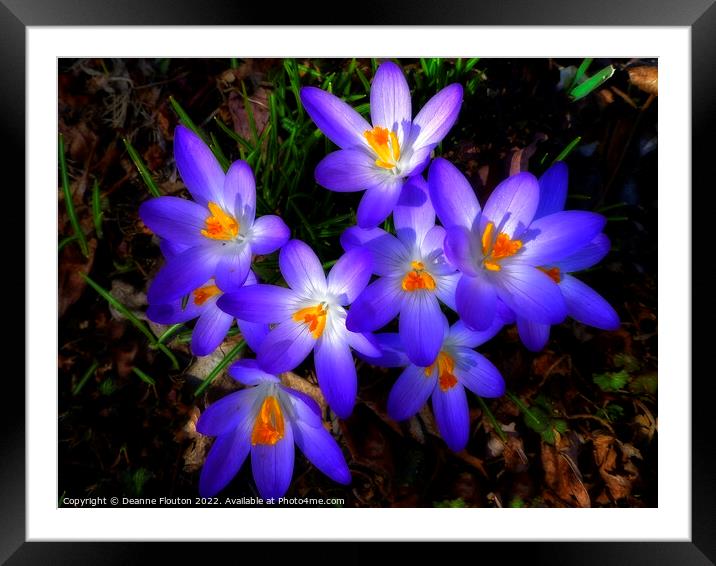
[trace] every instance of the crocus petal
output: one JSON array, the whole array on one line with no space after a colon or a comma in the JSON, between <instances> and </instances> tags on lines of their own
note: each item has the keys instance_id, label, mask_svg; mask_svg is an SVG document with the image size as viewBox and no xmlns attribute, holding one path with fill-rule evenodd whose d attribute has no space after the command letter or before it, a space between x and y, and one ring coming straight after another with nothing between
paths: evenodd
<instances>
[{"instance_id":1,"label":"crocus petal","mask_svg":"<svg viewBox=\"0 0 716 566\"><path fill-rule=\"evenodd\" d=\"M458 282L456 292L456 303L457 311L467 326L478 331L490 328L496 318L497 302L497 293L495 288L485 276L481 275L474 277L463 275Z\"/></svg>"},{"instance_id":2,"label":"crocus petal","mask_svg":"<svg viewBox=\"0 0 716 566\"><path fill-rule=\"evenodd\" d=\"M362 190L380 184L386 177L388 173L375 165L375 158L362 149L347 149L333 152L324 157L317 166L314 173L316 182L327 189L338 192L352 192Z\"/></svg>"},{"instance_id":3,"label":"crocus petal","mask_svg":"<svg viewBox=\"0 0 716 566\"><path fill-rule=\"evenodd\" d=\"M463 226L455 225L446 231L444 246L445 254L450 263L456 267L463 273L472 277L478 275L474 258L477 252L474 248L476 239L473 233Z\"/></svg>"},{"instance_id":4,"label":"crocus petal","mask_svg":"<svg viewBox=\"0 0 716 566\"><path fill-rule=\"evenodd\" d=\"M297 421L292 425L295 442L306 457L315 467L335 481L342 484L349 484L351 480L351 475L342 452L335 440L323 427L312 427L301 421Z\"/></svg>"},{"instance_id":5,"label":"crocus petal","mask_svg":"<svg viewBox=\"0 0 716 566\"><path fill-rule=\"evenodd\" d=\"M320 407L316 401L305 393L301 392L283 385L280 385L281 391L287 394L282 398L286 398L286 402L290 403L294 413L293 419L297 421L303 421L303 423L315 428L323 426L322 414Z\"/></svg>"},{"instance_id":6,"label":"crocus petal","mask_svg":"<svg viewBox=\"0 0 716 566\"><path fill-rule=\"evenodd\" d=\"M550 329L550 325L531 321L521 317L517 317L517 328L522 342L530 351L537 352L542 350L549 340Z\"/></svg>"},{"instance_id":7,"label":"crocus petal","mask_svg":"<svg viewBox=\"0 0 716 566\"><path fill-rule=\"evenodd\" d=\"M188 249L167 261L163 268L158 272L149 289L147 295L149 303L169 303L189 293L202 285L213 276L221 256L217 254L214 246L197 246Z\"/></svg>"},{"instance_id":8,"label":"crocus petal","mask_svg":"<svg viewBox=\"0 0 716 566\"><path fill-rule=\"evenodd\" d=\"M273 445L256 444L251 446L251 462L253 475L258 491L263 499L276 498L282 497L289 487L293 473L295 450L293 433L291 423L286 420L284 428L284 437Z\"/></svg>"},{"instance_id":9,"label":"crocus petal","mask_svg":"<svg viewBox=\"0 0 716 566\"><path fill-rule=\"evenodd\" d=\"M615 330L619 328L620 322L617 313L611 305L590 287L572 276L564 275L559 285L567 306L568 312L570 316L581 323L605 330Z\"/></svg>"},{"instance_id":10,"label":"crocus petal","mask_svg":"<svg viewBox=\"0 0 716 566\"><path fill-rule=\"evenodd\" d=\"M314 251L305 243L299 240L290 240L281 250L279 257L280 270L285 280L293 290L304 296L311 296L315 294L322 294L326 292L327 286L324 270Z\"/></svg>"},{"instance_id":11,"label":"crocus petal","mask_svg":"<svg viewBox=\"0 0 716 566\"><path fill-rule=\"evenodd\" d=\"M277 377L262 370L259 366L257 360L253 359L241 359L234 363L230 366L228 372L230 376L240 383L249 386L253 386L265 382L270 382L277 383L280 381Z\"/></svg>"},{"instance_id":12,"label":"crocus petal","mask_svg":"<svg viewBox=\"0 0 716 566\"><path fill-rule=\"evenodd\" d=\"M518 257L522 260L534 265L541 265L554 262L571 255L592 241L602 230L606 222L606 218L599 214L586 211L560 211L533 221L525 235L524 247Z\"/></svg>"},{"instance_id":13,"label":"crocus petal","mask_svg":"<svg viewBox=\"0 0 716 566\"><path fill-rule=\"evenodd\" d=\"M458 378L461 383L476 394L482 397L498 397L503 395L505 391L505 383L503 378L498 369L486 358L482 355L468 348L458 348L456 354L459 361L456 369Z\"/></svg>"},{"instance_id":14,"label":"crocus petal","mask_svg":"<svg viewBox=\"0 0 716 566\"><path fill-rule=\"evenodd\" d=\"M205 356L211 353L221 344L233 322L233 317L225 313L215 305L211 305L202 313L197 322L192 333L191 350L194 355L199 356Z\"/></svg>"},{"instance_id":15,"label":"crocus petal","mask_svg":"<svg viewBox=\"0 0 716 566\"><path fill-rule=\"evenodd\" d=\"M263 340L269 334L269 325L265 323L260 323L250 322L245 320L237 319L237 324L243 339L254 352L258 351Z\"/></svg>"},{"instance_id":16,"label":"crocus petal","mask_svg":"<svg viewBox=\"0 0 716 566\"><path fill-rule=\"evenodd\" d=\"M357 212L357 223L360 228L372 228L384 221L393 210L398 201L400 195L402 184L402 179L395 177L386 180L380 184L368 188L360 201Z\"/></svg>"},{"instance_id":17,"label":"crocus petal","mask_svg":"<svg viewBox=\"0 0 716 566\"><path fill-rule=\"evenodd\" d=\"M431 164L428 174L428 182L430 197L438 217L443 225L447 228L454 226L462 226L470 231L481 209L474 191L466 177L451 163L443 158L435 158Z\"/></svg>"},{"instance_id":18,"label":"crocus petal","mask_svg":"<svg viewBox=\"0 0 716 566\"><path fill-rule=\"evenodd\" d=\"M499 296L517 315L533 321L548 324L555 324L561 322L567 315L566 305L559 288L550 277L541 271L531 266L519 264L504 265L498 276L494 276L489 279L494 282Z\"/></svg>"},{"instance_id":19,"label":"crocus petal","mask_svg":"<svg viewBox=\"0 0 716 566\"><path fill-rule=\"evenodd\" d=\"M429 198L426 181L421 176L413 176L403 186L396 206L393 212L393 219L398 237L403 242L415 242L420 244L429 230L435 225L435 212Z\"/></svg>"},{"instance_id":20,"label":"crocus petal","mask_svg":"<svg viewBox=\"0 0 716 566\"><path fill-rule=\"evenodd\" d=\"M202 243L207 239L200 233L205 227L205 221L210 215L208 209L192 201L172 196L163 196L146 201L140 206L139 214L144 224L148 227L158 236L179 244L194 246Z\"/></svg>"},{"instance_id":21,"label":"crocus petal","mask_svg":"<svg viewBox=\"0 0 716 566\"><path fill-rule=\"evenodd\" d=\"M370 103L371 119L373 126L380 126L401 134L399 138L401 142L406 138L405 133L409 133L412 113L410 90L404 75L399 66L391 62L383 62L376 71L370 90ZM409 132L402 133L405 128Z\"/></svg>"},{"instance_id":22,"label":"crocus petal","mask_svg":"<svg viewBox=\"0 0 716 566\"><path fill-rule=\"evenodd\" d=\"M400 166L400 174L405 177L409 177L422 174L431 159L434 146L426 146L419 148L414 148L407 158L407 161L401 159Z\"/></svg>"},{"instance_id":23,"label":"crocus petal","mask_svg":"<svg viewBox=\"0 0 716 566\"><path fill-rule=\"evenodd\" d=\"M230 292L240 289L244 284L248 276L251 264L251 248L248 244L243 244L238 246L234 245L229 252L224 252L216 267L215 276L216 284L223 292Z\"/></svg>"},{"instance_id":24,"label":"crocus petal","mask_svg":"<svg viewBox=\"0 0 716 566\"><path fill-rule=\"evenodd\" d=\"M318 128L332 141L340 147L345 149L363 145L367 146L367 142L363 134L367 131L373 129L365 119L346 103L333 95L315 87L303 87L300 92L300 98L305 109Z\"/></svg>"},{"instance_id":25,"label":"crocus petal","mask_svg":"<svg viewBox=\"0 0 716 566\"><path fill-rule=\"evenodd\" d=\"M181 177L196 202L203 206L207 206L209 202L222 203L223 201L225 174L221 166L209 148L199 137L186 127L180 125L175 128L174 143L174 156Z\"/></svg>"},{"instance_id":26,"label":"crocus petal","mask_svg":"<svg viewBox=\"0 0 716 566\"><path fill-rule=\"evenodd\" d=\"M399 326L399 333L409 358L414 364L426 367L433 363L439 353L447 328L447 320L440 308L437 298L427 292L420 291L407 294L400 311Z\"/></svg>"},{"instance_id":27,"label":"crocus petal","mask_svg":"<svg viewBox=\"0 0 716 566\"><path fill-rule=\"evenodd\" d=\"M496 335L504 327L504 322L500 316L495 316L493 322L487 329L479 331L471 329L465 324L463 320L459 320L450 328L449 335L449 340L453 345L470 348L474 348L488 341Z\"/></svg>"},{"instance_id":28,"label":"crocus petal","mask_svg":"<svg viewBox=\"0 0 716 566\"><path fill-rule=\"evenodd\" d=\"M237 160L231 164L224 181L223 203L222 205L225 210L232 211L238 216L243 217L247 214L253 218L256 207L256 191L254 174L249 165L245 161Z\"/></svg>"},{"instance_id":29,"label":"crocus petal","mask_svg":"<svg viewBox=\"0 0 716 566\"><path fill-rule=\"evenodd\" d=\"M403 293L399 279L383 277L372 283L358 296L349 309L346 321L346 327L353 332L367 332L379 329L393 319L399 313L403 298Z\"/></svg>"},{"instance_id":30,"label":"crocus petal","mask_svg":"<svg viewBox=\"0 0 716 566\"><path fill-rule=\"evenodd\" d=\"M281 248L290 238L290 230L282 219L275 215L266 215L256 219L251 229L249 237L252 253L259 255L269 254Z\"/></svg>"},{"instance_id":31,"label":"crocus petal","mask_svg":"<svg viewBox=\"0 0 716 566\"><path fill-rule=\"evenodd\" d=\"M462 276L460 273L456 272L449 275L443 275L437 278L437 283L436 294L440 301L451 309L455 311L457 310L456 299L456 293L457 285Z\"/></svg>"},{"instance_id":32,"label":"crocus petal","mask_svg":"<svg viewBox=\"0 0 716 566\"><path fill-rule=\"evenodd\" d=\"M518 238L531 223L539 203L539 185L537 180L531 173L523 172L512 176L501 182L494 190L487 201L480 219L480 232L482 234L488 222L493 222L497 231L506 233L512 238Z\"/></svg>"},{"instance_id":33,"label":"crocus petal","mask_svg":"<svg viewBox=\"0 0 716 566\"><path fill-rule=\"evenodd\" d=\"M359 351L359 357L372 365L383 367L404 367L412 364L406 354L398 333L382 333L374 336L379 349L376 354L366 353Z\"/></svg>"},{"instance_id":34,"label":"crocus petal","mask_svg":"<svg viewBox=\"0 0 716 566\"><path fill-rule=\"evenodd\" d=\"M346 330L346 339L350 347L362 354L368 356L379 356L381 352L380 347L377 342L375 337L370 333L357 333Z\"/></svg>"},{"instance_id":35,"label":"crocus petal","mask_svg":"<svg viewBox=\"0 0 716 566\"><path fill-rule=\"evenodd\" d=\"M344 250L348 251L356 247L363 246L372 253L372 267L375 274L380 276L395 275L401 272L408 259L408 251L403 243L394 236L379 228L364 229L354 226L345 230L341 236L341 244Z\"/></svg>"},{"instance_id":36,"label":"crocus petal","mask_svg":"<svg viewBox=\"0 0 716 566\"><path fill-rule=\"evenodd\" d=\"M314 354L315 365L319 386L332 410L341 418L347 418L351 413L354 405L357 392L357 378L355 364L349 346L342 338L342 333L326 331L317 342Z\"/></svg>"},{"instance_id":37,"label":"crocus petal","mask_svg":"<svg viewBox=\"0 0 716 566\"><path fill-rule=\"evenodd\" d=\"M598 263L606 256L610 249L610 242L608 238L604 233L600 233L587 244L567 257L553 264L559 268L561 272L569 273L589 268Z\"/></svg>"},{"instance_id":38,"label":"crocus petal","mask_svg":"<svg viewBox=\"0 0 716 566\"><path fill-rule=\"evenodd\" d=\"M344 306L352 303L365 288L372 275L372 255L370 251L362 248L354 248L340 257L328 274L327 283L329 293L336 296L339 303Z\"/></svg>"},{"instance_id":39,"label":"crocus petal","mask_svg":"<svg viewBox=\"0 0 716 566\"><path fill-rule=\"evenodd\" d=\"M291 319L281 323L271 330L260 346L257 358L260 367L268 373L277 374L294 369L304 360L316 344L316 340L308 329L307 325L303 323L297 323Z\"/></svg>"},{"instance_id":40,"label":"crocus petal","mask_svg":"<svg viewBox=\"0 0 716 566\"><path fill-rule=\"evenodd\" d=\"M274 285L258 284L243 287L234 292L222 295L217 302L218 306L223 310L238 319L259 323L276 323L290 318L294 311L297 298L292 290Z\"/></svg>"},{"instance_id":41,"label":"crocus petal","mask_svg":"<svg viewBox=\"0 0 716 566\"><path fill-rule=\"evenodd\" d=\"M405 420L416 414L425 404L435 388L436 378L431 375L426 375L425 368L410 364L402 373L392 388L389 394L387 404L388 413L393 420Z\"/></svg>"},{"instance_id":42,"label":"crocus petal","mask_svg":"<svg viewBox=\"0 0 716 566\"><path fill-rule=\"evenodd\" d=\"M165 238L161 238L159 244L160 250L167 260L177 255L191 246L185 244L181 244L175 241L169 240Z\"/></svg>"},{"instance_id":43,"label":"crocus petal","mask_svg":"<svg viewBox=\"0 0 716 566\"><path fill-rule=\"evenodd\" d=\"M232 432L244 421L250 417L257 394L255 389L245 389L228 395L210 404L201 414L196 424L196 428L199 433L209 436L220 436Z\"/></svg>"},{"instance_id":44,"label":"crocus petal","mask_svg":"<svg viewBox=\"0 0 716 566\"><path fill-rule=\"evenodd\" d=\"M445 391L439 387L435 388L432 398L433 411L440 434L450 449L454 451L459 451L465 448L469 435L469 410L464 388L459 384Z\"/></svg>"},{"instance_id":45,"label":"crocus petal","mask_svg":"<svg viewBox=\"0 0 716 566\"><path fill-rule=\"evenodd\" d=\"M443 253L446 235L445 229L441 226L434 226L428 230L423 239L420 248L424 256L433 256Z\"/></svg>"},{"instance_id":46,"label":"crocus petal","mask_svg":"<svg viewBox=\"0 0 716 566\"><path fill-rule=\"evenodd\" d=\"M461 85L454 83L446 87L433 96L418 113L414 120L411 132L412 142L412 147L417 148L437 145L447 134L457 119L462 101L463 90Z\"/></svg>"},{"instance_id":47,"label":"crocus petal","mask_svg":"<svg viewBox=\"0 0 716 566\"><path fill-rule=\"evenodd\" d=\"M561 161L550 166L539 179L540 194L540 198L538 207L534 217L536 219L563 210L566 202L568 182L568 170L567 165Z\"/></svg>"},{"instance_id":48,"label":"crocus petal","mask_svg":"<svg viewBox=\"0 0 716 566\"><path fill-rule=\"evenodd\" d=\"M173 324L186 322L199 316L209 305L210 299L201 305L197 305L191 297L182 310L182 300L178 299L169 304L153 304L148 306L146 313L147 317L152 321L159 324Z\"/></svg>"}]
</instances>

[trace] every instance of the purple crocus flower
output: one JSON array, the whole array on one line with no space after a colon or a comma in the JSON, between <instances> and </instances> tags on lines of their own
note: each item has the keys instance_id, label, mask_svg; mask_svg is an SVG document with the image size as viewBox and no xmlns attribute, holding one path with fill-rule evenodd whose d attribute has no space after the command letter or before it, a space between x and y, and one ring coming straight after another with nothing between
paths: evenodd
<instances>
[{"instance_id":1,"label":"purple crocus flower","mask_svg":"<svg viewBox=\"0 0 716 566\"><path fill-rule=\"evenodd\" d=\"M351 481L350 473L341 450L331 435L323 426L319 407L315 401L306 395L282 385L276 376L263 372L254 360L241 360L230 367L229 373L233 378L249 387L227 396L209 406L200 417L196 426L199 433L218 437L212 446L200 475L199 490L202 497L211 497L225 487L237 473L250 451L253 476L261 497L265 499L282 497L287 490L293 474L295 443L309 460L322 472L338 483L347 484Z\"/></svg>"},{"instance_id":2,"label":"purple crocus flower","mask_svg":"<svg viewBox=\"0 0 716 566\"><path fill-rule=\"evenodd\" d=\"M213 277L218 287L224 291L236 289L243 285L248 275L253 254L268 254L280 248L289 238L289 229L278 216L271 215L255 218L256 200L255 180L249 165L243 161L235 161L225 174L212 152L198 136L182 125L175 129L175 158L179 172L195 201L165 195L145 202L140 206L140 215L144 223L161 238L185 248L182 252L170 258L156 276L148 292L149 303L168 303L191 292Z\"/></svg>"},{"instance_id":3,"label":"purple crocus flower","mask_svg":"<svg viewBox=\"0 0 716 566\"><path fill-rule=\"evenodd\" d=\"M198 319L192 333L191 348L192 353L197 356L205 356L211 353L221 344L234 321L234 317L221 310L216 304L219 297L223 294L212 278L191 292L184 307L181 298L166 304L153 304L149 306L146 312L149 319L160 324L173 324L187 322L194 319ZM255 351L268 332L268 325L253 323L246 321L236 320L245 342ZM254 274L251 270L244 285L253 285L258 282Z\"/></svg>"},{"instance_id":4,"label":"purple crocus flower","mask_svg":"<svg viewBox=\"0 0 716 566\"><path fill-rule=\"evenodd\" d=\"M347 229L340 238L345 250L363 247L373 253L373 271L379 278L368 286L353 303L347 318L347 329L356 332L366 332L379 329L400 314L399 332L409 358L416 364L426 366L432 363L439 351L443 338L443 325L448 324L438 301L455 310L455 289L459 276L454 267L445 261L443 250L445 230L435 224L435 212L430 201L425 180L420 176L412 178L406 183L394 212L394 221L397 237L379 228L365 230L355 227Z\"/></svg>"},{"instance_id":5,"label":"purple crocus flower","mask_svg":"<svg viewBox=\"0 0 716 566\"><path fill-rule=\"evenodd\" d=\"M605 330L616 330L620 324L618 315L608 302L590 287L569 274L588 268L598 263L609 252L610 242L605 234L600 233L589 242L569 256L557 261L547 262L537 267L551 277L558 286L565 301L568 315L580 322ZM540 200L535 219L561 212L565 205L567 196L568 174L567 166L562 162L556 162L539 178ZM521 339L527 348L533 351L539 351L545 346L549 338L550 325L537 322L518 316L517 327Z\"/></svg>"},{"instance_id":6,"label":"purple crocus flower","mask_svg":"<svg viewBox=\"0 0 716 566\"><path fill-rule=\"evenodd\" d=\"M298 240L292 240L282 248L279 257L279 268L289 288L262 284L244 287L221 297L218 302L219 308L241 319L257 323L276 324L257 351L257 361L264 371L275 374L294 369L313 351L318 383L328 403L337 415L344 418L351 413L357 393L357 377L351 347L369 355L376 355L378 351L371 335L349 331L346 327L346 308L366 286L371 275L371 254L365 250L357 249L344 254L331 269L327 278L318 257L308 245Z\"/></svg>"},{"instance_id":7,"label":"purple crocus flower","mask_svg":"<svg viewBox=\"0 0 716 566\"><path fill-rule=\"evenodd\" d=\"M531 173L523 172L508 178L497 186L482 209L467 179L448 161L438 158L431 164L428 181L431 198L438 216L446 229L445 251L448 258L460 271L462 275L457 285L455 301L458 313L468 326L478 330L489 327L495 316L499 297L518 317L542 324L560 323L567 316L567 307L560 289L550 276L538 268L567 257L584 246L600 233L605 223L604 216L587 211L562 211L535 218L540 199L538 180Z\"/></svg>"},{"instance_id":8,"label":"purple crocus flower","mask_svg":"<svg viewBox=\"0 0 716 566\"><path fill-rule=\"evenodd\" d=\"M374 358L360 356L372 364L385 367L406 367L392 388L388 398L388 413L394 420L405 420L416 414L431 396L434 415L441 435L452 450L459 451L466 446L469 435L469 409L464 387L482 397L498 397L504 394L505 383L498 369L486 358L473 349L493 337L503 327L503 321L496 316L489 329L482 331L469 330L461 320L448 329L447 324L441 325L440 330L444 334L439 353L431 364L425 365L412 364L405 352L404 343L397 334L380 334L375 336L382 350L381 356Z\"/></svg>"},{"instance_id":9,"label":"purple crocus flower","mask_svg":"<svg viewBox=\"0 0 716 566\"><path fill-rule=\"evenodd\" d=\"M365 228L374 227L388 217L397 202L405 179L422 172L429 160L431 151L445 136L456 121L462 100L463 88L457 83L449 85L432 97L413 119L410 90L401 68L391 62L384 62L377 70L371 86L370 95L371 124L345 102L331 94L314 87L302 87L300 96L304 107L319 129L341 149L326 156L318 165L315 172L316 182L330 190L342 192L366 190L357 211L358 226Z\"/></svg>"}]
</instances>

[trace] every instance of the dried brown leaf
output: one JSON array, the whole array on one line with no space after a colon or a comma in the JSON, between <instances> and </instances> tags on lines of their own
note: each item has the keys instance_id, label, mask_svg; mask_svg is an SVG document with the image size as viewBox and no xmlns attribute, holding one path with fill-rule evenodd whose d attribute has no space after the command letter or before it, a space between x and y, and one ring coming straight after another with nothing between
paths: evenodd
<instances>
[{"instance_id":1,"label":"dried brown leaf","mask_svg":"<svg viewBox=\"0 0 716 566\"><path fill-rule=\"evenodd\" d=\"M637 66L628 69L629 78L630 82L646 93L654 95L658 95L658 67L654 66Z\"/></svg>"}]
</instances>

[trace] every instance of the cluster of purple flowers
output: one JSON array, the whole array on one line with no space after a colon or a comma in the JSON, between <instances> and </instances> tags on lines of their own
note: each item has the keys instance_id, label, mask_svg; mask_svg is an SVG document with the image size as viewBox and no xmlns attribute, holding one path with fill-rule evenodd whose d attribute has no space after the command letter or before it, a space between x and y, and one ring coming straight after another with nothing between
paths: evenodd
<instances>
[{"instance_id":1,"label":"cluster of purple flowers","mask_svg":"<svg viewBox=\"0 0 716 566\"><path fill-rule=\"evenodd\" d=\"M370 91L371 123L334 95L312 87L302 88L301 101L317 127L341 149L326 156L316 167L316 182L332 191L366 191L358 207L357 225L346 230L340 240L345 253L326 274L320 260L306 243L290 239L290 230L277 215L256 217L255 181L249 165L237 160L225 173L209 148L191 131L179 125L175 134L175 154L178 170L194 200L163 196L145 202L139 211L144 222L160 239L166 262L148 290L149 319L166 324L197 320L190 345L194 355L208 355L220 345L234 320L257 359L234 362L228 374L247 387L210 405L197 422L198 432L217 437L201 473L200 492L207 497L223 489L237 472L250 452L254 478L262 498L280 497L287 491L293 471L295 443L315 466L338 483L350 483L350 474L340 448L325 427L316 401L282 384L277 375L295 368L312 353L319 386L330 408L342 419L351 414L358 393L354 353L371 364L404 368L388 397L388 412L396 421L412 417L430 398L439 430L451 450L464 449L469 437L469 412L465 388L482 397L502 396L506 383L495 366L474 349L515 321L524 345L535 352L547 343L550 327L568 317L605 330L619 327L618 315L602 297L570 274L600 262L609 249L602 215L583 211L563 211L567 193L567 166L555 163L539 180L527 172L503 180L482 207L466 178L447 160L430 156L456 122L462 100L462 86L453 83L439 92L413 117L409 86L399 66L386 61L377 70ZM251 269L252 257L277 251L285 287L260 283ZM398 317L398 333L373 334ZM392 212L395 235L378 227ZM460 319L450 327L444 308L456 312Z\"/></svg>"}]
</instances>

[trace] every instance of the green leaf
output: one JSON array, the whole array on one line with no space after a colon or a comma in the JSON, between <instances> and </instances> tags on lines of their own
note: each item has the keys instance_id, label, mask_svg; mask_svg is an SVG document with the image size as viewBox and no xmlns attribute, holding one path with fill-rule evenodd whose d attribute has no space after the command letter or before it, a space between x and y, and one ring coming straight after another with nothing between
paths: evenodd
<instances>
[{"instance_id":1,"label":"green leaf","mask_svg":"<svg viewBox=\"0 0 716 566\"><path fill-rule=\"evenodd\" d=\"M467 503L461 498L457 498L457 499L434 502L433 507L438 508L467 508Z\"/></svg>"},{"instance_id":2,"label":"green leaf","mask_svg":"<svg viewBox=\"0 0 716 566\"><path fill-rule=\"evenodd\" d=\"M156 386L156 381L150 376L140 369L136 367L133 367L132 370L141 380L148 384L152 386Z\"/></svg>"},{"instance_id":3,"label":"green leaf","mask_svg":"<svg viewBox=\"0 0 716 566\"><path fill-rule=\"evenodd\" d=\"M597 73L580 84L571 89L569 94L573 101L576 101L586 96L599 87L614 74L615 69L611 64L601 70Z\"/></svg>"},{"instance_id":4,"label":"green leaf","mask_svg":"<svg viewBox=\"0 0 716 566\"><path fill-rule=\"evenodd\" d=\"M101 201L98 181L95 179L93 184L92 193L92 212L95 231L98 239L102 239L103 235L102 230L102 220L103 214L101 210Z\"/></svg>"},{"instance_id":5,"label":"green leaf","mask_svg":"<svg viewBox=\"0 0 716 566\"><path fill-rule=\"evenodd\" d=\"M581 136L578 136L572 140L553 161L553 164L557 162L565 159L581 141Z\"/></svg>"},{"instance_id":6,"label":"green leaf","mask_svg":"<svg viewBox=\"0 0 716 566\"><path fill-rule=\"evenodd\" d=\"M621 370L617 372L607 372L600 374L593 374L593 381L602 391L609 392L614 392L623 389L630 379L629 373L625 370Z\"/></svg>"},{"instance_id":7,"label":"green leaf","mask_svg":"<svg viewBox=\"0 0 716 566\"><path fill-rule=\"evenodd\" d=\"M573 88L582 82L583 77L584 77L586 72L594 59L589 58L585 58L580 65L575 74L571 83L570 88Z\"/></svg>"},{"instance_id":8,"label":"green leaf","mask_svg":"<svg viewBox=\"0 0 716 566\"><path fill-rule=\"evenodd\" d=\"M201 395L209 386L220 373L224 369L238 356L245 347L246 344L244 340L240 340L229 352L214 368L195 391L194 395L197 396Z\"/></svg>"},{"instance_id":9,"label":"green leaf","mask_svg":"<svg viewBox=\"0 0 716 566\"><path fill-rule=\"evenodd\" d=\"M139 171L140 175L152 196L157 197L161 196L161 192L155 182L139 154L126 137L122 139L130 157Z\"/></svg>"},{"instance_id":10,"label":"green leaf","mask_svg":"<svg viewBox=\"0 0 716 566\"><path fill-rule=\"evenodd\" d=\"M64 137L60 133L58 145L58 153L60 168L62 186L67 214L76 237L78 243L82 253L85 257L89 257L89 249L85 234L82 230L77 217L72 198L66 162L64 146Z\"/></svg>"},{"instance_id":11,"label":"green leaf","mask_svg":"<svg viewBox=\"0 0 716 566\"><path fill-rule=\"evenodd\" d=\"M85 385L90 378L95 375L95 373L98 367L98 362L95 360L91 366L87 370L72 390L72 395L74 396L78 395Z\"/></svg>"}]
</instances>

